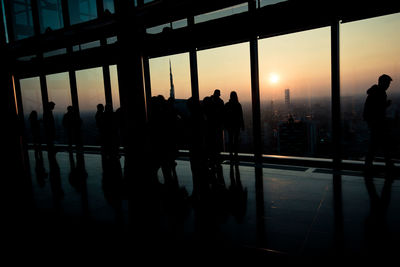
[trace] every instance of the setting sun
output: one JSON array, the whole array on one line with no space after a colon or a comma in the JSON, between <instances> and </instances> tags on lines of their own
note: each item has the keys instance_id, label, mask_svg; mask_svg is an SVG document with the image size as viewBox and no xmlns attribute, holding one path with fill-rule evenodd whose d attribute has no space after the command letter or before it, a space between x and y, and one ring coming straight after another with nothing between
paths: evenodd
<instances>
[{"instance_id":1,"label":"setting sun","mask_svg":"<svg viewBox=\"0 0 400 267\"><path fill-rule=\"evenodd\" d=\"M270 83L274 84L278 83L279 79L279 75L275 73L271 73L269 76L269 79Z\"/></svg>"}]
</instances>

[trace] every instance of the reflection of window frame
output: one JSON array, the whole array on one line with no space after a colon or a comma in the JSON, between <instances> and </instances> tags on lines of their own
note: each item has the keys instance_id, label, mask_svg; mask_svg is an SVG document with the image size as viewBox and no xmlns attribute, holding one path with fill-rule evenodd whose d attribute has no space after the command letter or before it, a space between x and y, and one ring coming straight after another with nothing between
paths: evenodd
<instances>
[{"instance_id":1,"label":"reflection of window frame","mask_svg":"<svg viewBox=\"0 0 400 267\"><path fill-rule=\"evenodd\" d=\"M78 24L88 21L96 19L98 17L97 10L97 2L94 0L69 0L68 3L68 7L71 25ZM86 1L88 13L82 12L81 8L83 3L84 5ZM93 14L89 13L93 10Z\"/></svg>"}]
</instances>

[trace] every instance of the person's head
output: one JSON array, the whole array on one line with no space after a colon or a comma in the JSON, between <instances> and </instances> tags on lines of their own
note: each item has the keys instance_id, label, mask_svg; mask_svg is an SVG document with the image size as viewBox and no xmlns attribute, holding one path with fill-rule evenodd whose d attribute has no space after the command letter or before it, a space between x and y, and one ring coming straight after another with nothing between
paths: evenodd
<instances>
[{"instance_id":1,"label":"person's head","mask_svg":"<svg viewBox=\"0 0 400 267\"><path fill-rule=\"evenodd\" d=\"M36 120L38 116L37 111L33 110L34 111L31 111L29 118L33 120Z\"/></svg>"},{"instance_id":2,"label":"person's head","mask_svg":"<svg viewBox=\"0 0 400 267\"><path fill-rule=\"evenodd\" d=\"M234 91L233 90L230 94L230 101L237 102L238 102L238 97L236 92Z\"/></svg>"},{"instance_id":3,"label":"person's head","mask_svg":"<svg viewBox=\"0 0 400 267\"><path fill-rule=\"evenodd\" d=\"M53 110L55 106L55 103L51 101L48 103L49 110Z\"/></svg>"},{"instance_id":4,"label":"person's head","mask_svg":"<svg viewBox=\"0 0 400 267\"><path fill-rule=\"evenodd\" d=\"M105 107L105 112L111 112L112 114L113 110L113 106L112 108L111 104L106 104Z\"/></svg>"},{"instance_id":5,"label":"person's head","mask_svg":"<svg viewBox=\"0 0 400 267\"><path fill-rule=\"evenodd\" d=\"M380 76L378 80L378 86L383 89L386 90L388 89L392 80L392 78L388 75L386 74L384 74Z\"/></svg>"},{"instance_id":6,"label":"person's head","mask_svg":"<svg viewBox=\"0 0 400 267\"><path fill-rule=\"evenodd\" d=\"M100 104L97 105L97 111L102 112L104 111L104 105L100 103Z\"/></svg>"},{"instance_id":7,"label":"person's head","mask_svg":"<svg viewBox=\"0 0 400 267\"><path fill-rule=\"evenodd\" d=\"M214 94L212 94L216 97L220 97L220 90L219 89L215 89Z\"/></svg>"},{"instance_id":8,"label":"person's head","mask_svg":"<svg viewBox=\"0 0 400 267\"><path fill-rule=\"evenodd\" d=\"M68 106L67 109L68 112L73 112L73 107L72 106Z\"/></svg>"}]
</instances>

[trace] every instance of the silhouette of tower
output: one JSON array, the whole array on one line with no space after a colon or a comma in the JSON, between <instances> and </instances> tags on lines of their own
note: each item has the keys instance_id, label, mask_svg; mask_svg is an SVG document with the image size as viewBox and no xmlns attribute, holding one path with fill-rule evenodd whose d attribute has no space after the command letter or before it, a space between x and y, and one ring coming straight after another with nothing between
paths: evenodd
<instances>
[{"instance_id":1,"label":"silhouette of tower","mask_svg":"<svg viewBox=\"0 0 400 267\"><path fill-rule=\"evenodd\" d=\"M175 94L174 87L173 78L172 71L171 62L169 59L170 71L170 97L173 99L175 99Z\"/></svg>"},{"instance_id":2,"label":"silhouette of tower","mask_svg":"<svg viewBox=\"0 0 400 267\"><path fill-rule=\"evenodd\" d=\"M286 106L288 106L289 108L290 104L290 89L285 89L285 102Z\"/></svg>"}]
</instances>

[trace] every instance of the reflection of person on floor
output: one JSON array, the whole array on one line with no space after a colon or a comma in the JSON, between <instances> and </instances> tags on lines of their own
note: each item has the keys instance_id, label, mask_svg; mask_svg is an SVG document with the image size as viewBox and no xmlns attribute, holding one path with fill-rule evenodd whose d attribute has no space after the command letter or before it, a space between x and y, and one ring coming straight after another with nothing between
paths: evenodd
<instances>
[{"instance_id":1,"label":"reflection of person on floor","mask_svg":"<svg viewBox=\"0 0 400 267\"><path fill-rule=\"evenodd\" d=\"M366 231L366 237L368 249L369 249L374 253L381 252L386 253L387 249L390 249L390 234L386 222L387 218L387 213L391 197L391 193L393 181L393 177L389 176L386 177L380 196L377 191L374 183L372 175L367 174L364 178L365 183L370 199L370 213L366 219L365 223Z\"/></svg>"},{"instance_id":2,"label":"reflection of person on floor","mask_svg":"<svg viewBox=\"0 0 400 267\"><path fill-rule=\"evenodd\" d=\"M368 172L372 170L373 165L373 161L379 148L382 147L384 154L386 166L390 170L393 166L391 151L392 141L389 134L390 131L388 122L386 116L386 109L391 105L391 101L387 99L386 91L389 87L392 80L390 76L384 74L379 77L377 85L373 85L367 92L368 95L364 104L363 119L367 122L370 132L370 142L367 154L365 160L365 170Z\"/></svg>"},{"instance_id":3,"label":"reflection of person on floor","mask_svg":"<svg viewBox=\"0 0 400 267\"><path fill-rule=\"evenodd\" d=\"M239 167L238 165L230 164L230 179L231 183L229 187L230 197L230 201L232 209L232 213L234 217L239 221L237 222L242 222L243 219L246 213L247 203L247 188L243 188L242 182L241 181Z\"/></svg>"}]
</instances>

